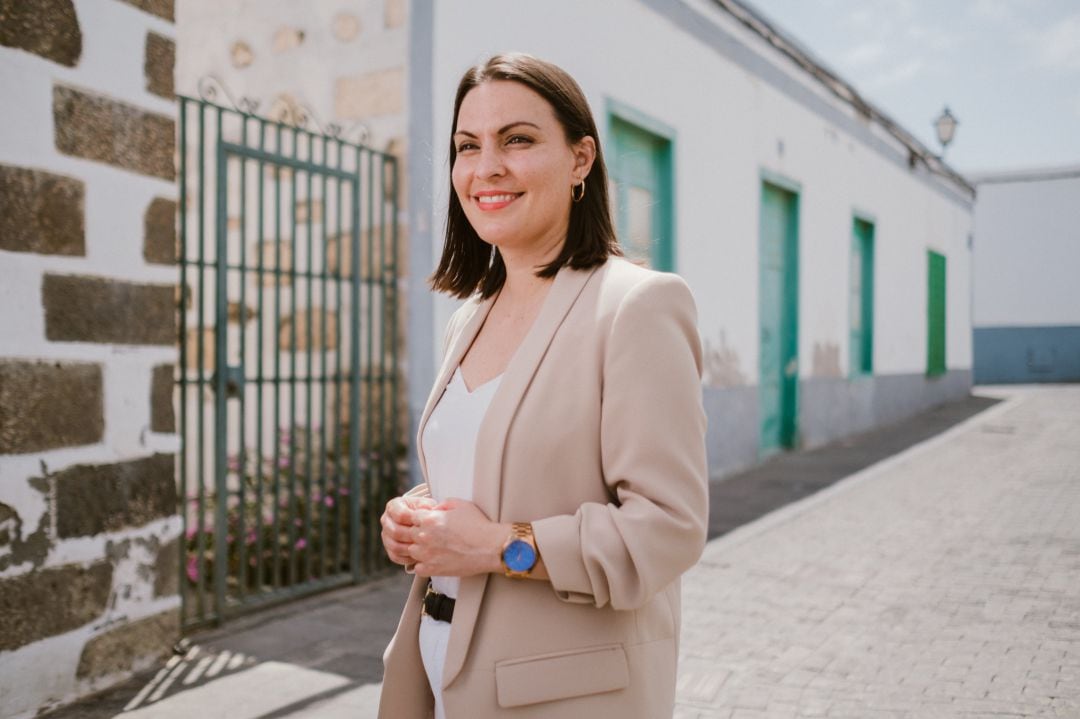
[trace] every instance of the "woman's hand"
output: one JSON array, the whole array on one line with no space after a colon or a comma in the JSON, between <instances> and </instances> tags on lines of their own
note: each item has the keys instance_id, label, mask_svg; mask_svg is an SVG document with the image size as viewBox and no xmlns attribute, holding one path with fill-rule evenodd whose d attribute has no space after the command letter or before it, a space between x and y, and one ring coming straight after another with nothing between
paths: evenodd
<instances>
[{"instance_id":1,"label":"woman's hand","mask_svg":"<svg viewBox=\"0 0 1080 719\"><path fill-rule=\"evenodd\" d=\"M391 561L401 565L410 565L417 561L410 556L410 548L413 536L412 531L417 519L417 512L432 509L437 503L428 496L401 496L390 500L381 518L383 544Z\"/></svg>"},{"instance_id":2,"label":"woman's hand","mask_svg":"<svg viewBox=\"0 0 1080 719\"><path fill-rule=\"evenodd\" d=\"M512 532L512 525L493 522L472 502L452 498L429 509L417 509L412 514L413 523L407 530L411 535L411 543L405 543L410 560L416 562L415 573L422 576L451 576L464 577L484 573L501 571L501 553L503 545Z\"/></svg>"}]
</instances>

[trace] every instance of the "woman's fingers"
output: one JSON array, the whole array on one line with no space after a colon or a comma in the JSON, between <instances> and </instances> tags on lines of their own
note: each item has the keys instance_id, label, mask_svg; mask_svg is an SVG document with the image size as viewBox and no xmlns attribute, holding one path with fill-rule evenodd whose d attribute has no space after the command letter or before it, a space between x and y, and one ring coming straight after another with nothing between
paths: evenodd
<instances>
[{"instance_id":1,"label":"woman's fingers","mask_svg":"<svg viewBox=\"0 0 1080 719\"><path fill-rule=\"evenodd\" d=\"M406 525L413 524L413 516L414 512L406 498L400 497L396 497L387 503L384 515L389 515L397 524Z\"/></svg>"},{"instance_id":2,"label":"woman's fingers","mask_svg":"<svg viewBox=\"0 0 1080 719\"><path fill-rule=\"evenodd\" d=\"M435 500L428 496L415 496L407 497L403 496L402 498L410 509L433 509L437 504Z\"/></svg>"},{"instance_id":3,"label":"woman's fingers","mask_svg":"<svg viewBox=\"0 0 1080 719\"><path fill-rule=\"evenodd\" d=\"M385 545L388 540L400 544L407 544L412 542L412 536L408 527L401 527L391 522L383 525L382 534Z\"/></svg>"},{"instance_id":4,"label":"woman's fingers","mask_svg":"<svg viewBox=\"0 0 1080 719\"><path fill-rule=\"evenodd\" d=\"M383 545L390 559L397 564L408 564L415 561L410 554L410 545L407 543L399 542L385 532L382 536Z\"/></svg>"},{"instance_id":5,"label":"woman's fingers","mask_svg":"<svg viewBox=\"0 0 1080 719\"><path fill-rule=\"evenodd\" d=\"M410 554L412 544L416 533L413 524L414 518L413 511L407 498L398 497L389 501L384 512L380 518L380 523L382 527L381 537L384 548L392 562L402 565L410 565L416 561Z\"/></svg>"}]
</instances>

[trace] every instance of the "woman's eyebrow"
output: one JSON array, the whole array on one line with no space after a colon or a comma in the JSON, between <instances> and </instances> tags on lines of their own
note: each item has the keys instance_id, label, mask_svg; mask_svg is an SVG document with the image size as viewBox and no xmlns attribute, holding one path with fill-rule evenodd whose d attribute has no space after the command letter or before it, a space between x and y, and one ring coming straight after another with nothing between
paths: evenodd
<instances>
[{"instance_id":1,"label":"woman's eyebrow","mask_svg":"<svg viewBox=\"0 0 1080 719\"><path fill-rule=\"evenodd\" d=\"M537 124L527 121L514 121L498 129L497 134L502 134L519 125L527 125L537 129L541 129ZM473 133L466 130L458 130L455 134L455 136L462 135L472 138L476 138L478 136Z\"/></svg>"}]
</instances>

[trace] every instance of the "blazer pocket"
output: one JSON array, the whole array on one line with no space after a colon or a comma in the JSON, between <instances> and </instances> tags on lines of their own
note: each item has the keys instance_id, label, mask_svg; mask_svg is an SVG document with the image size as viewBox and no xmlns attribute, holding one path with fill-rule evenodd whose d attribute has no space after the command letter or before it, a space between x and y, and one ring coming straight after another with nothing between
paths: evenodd
<instances>
[{"instance_id":1,"label":"blazer pocket","mask_svg":"<svg viewBox=\"0 0 1080 719\"><path fill-rule=\"evenodd\" d=\"M627 687L629 683L628 665L625 651L621 643L603 646L501 661L496 663L495 672L498 703L500 707L507 708L619 690Z\"/></svg>"}]
</instances>

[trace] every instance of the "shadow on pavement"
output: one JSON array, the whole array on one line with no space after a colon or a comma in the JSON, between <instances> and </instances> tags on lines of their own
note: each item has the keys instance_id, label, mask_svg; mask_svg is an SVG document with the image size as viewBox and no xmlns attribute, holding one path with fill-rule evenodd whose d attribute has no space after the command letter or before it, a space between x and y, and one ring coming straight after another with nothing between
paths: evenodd
<instances>
[{"instance_id":1,"label":"shadow on pavement","mask_svg":"<svg viewBox=\"0 0 1080 719\"><path fill-rule=\"evenodd\" d=\"M786 505L815 493L858 471L934 436L998 403L998 399L968 394L964 399L939 406L900 422L846 438L813 450L799 451L777 455L749 470L710 483L710 513L708 539L714 539Z\"/></svg>"}]
</instances>

